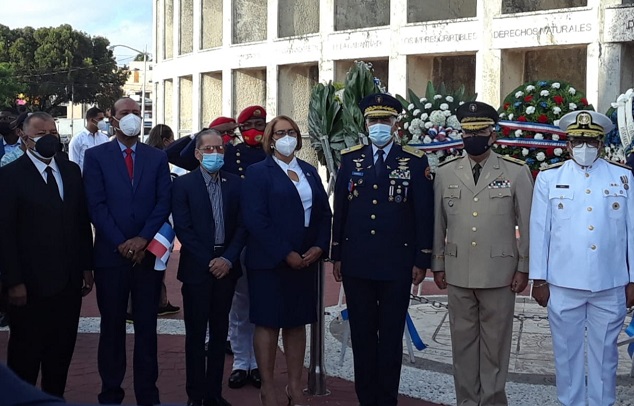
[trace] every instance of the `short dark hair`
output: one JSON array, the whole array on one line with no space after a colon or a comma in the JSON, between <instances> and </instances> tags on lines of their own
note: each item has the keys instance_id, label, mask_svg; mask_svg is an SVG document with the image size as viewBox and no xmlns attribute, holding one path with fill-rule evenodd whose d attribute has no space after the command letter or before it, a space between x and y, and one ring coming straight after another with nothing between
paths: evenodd
<instances>
[{"instance_id":1,"label":"short dark hair","mask_svg":"<svg viewBox=\"0 0 634 406\"><path fill-rule=\"evenodd\" d=\"M262 143L264 150L266 154L273 155L273 130L276 124L280 121L286 121L290 124L293 129L297 134L297 145L294 151L299 151L302 147L302 139L300 130L298 126L294 120L287 116L283 115L278 115L269 122L265 128Z\"/></svg>"},{"instance_id":2,"label":"short dark hair","mask_svg":"<svg viewBox=\"0 0 634 406\"><path fill-rule=\"evenodd\" d=\"M24 120L22 127L25 130L29 127L30 123L33 119L48 120L54 120L53 116L52 116L48 113L42 111L38 111L28 115Z\"/></svg>"},{"instance_id":3,"label":"short dark hair","mask_svg":"<svg viewBox=\"0 0 634 406\"><path fill-rule=\"evenodd\" d=\"M88 109L85 115L85 119L89 120L93 118L96 118L99 114L103 114L104 113L103 110L102 110L97 107L93 107L89 109Z\"/></svg>"},{"instance_id":4,"label":"short dark hair","mask_svg":"<svg viewBox=\"0 0 634 406\"><path fill-rule=\"evenodd\" d=\"M196 133L195 140L196 140L195 145L196 149L197 149L201 146L202 142L202 136L210 134L219 136L222 140L222 135L218 130L214 129L204 129L197 134Z\"/></svg>"}]
</instances>

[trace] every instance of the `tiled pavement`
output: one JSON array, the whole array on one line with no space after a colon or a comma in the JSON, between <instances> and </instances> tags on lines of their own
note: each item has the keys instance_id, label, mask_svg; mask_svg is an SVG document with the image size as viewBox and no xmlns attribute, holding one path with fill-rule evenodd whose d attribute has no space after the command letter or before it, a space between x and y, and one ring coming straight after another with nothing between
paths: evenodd
<instances>
[{"instance_id":1,"label":"tiled pavement","mask_svg":"<svg viewBox=\"0 0 634 406\"><path fill-rule=\"evenodd\" d=\"M78 337L73 360L70 368L66 394L66 398L69 403L96 404L100 386L100 380L96 365L98 334L82 333ZM184 336L176 335L159 335L158 345L160 374L158 381L162 403L184 404L186 400L185 385ZM326 383L327 387L331 392L330 396L309 398L309 405L357 406L353 383L343 379L328 377ZM226 379L231 369L231 357L227 356L225 367L225 385L223 396L235 406L258 406L258 390L252 387L247 387L237 390L226 388ZM172 304L182 306L180 291L180 284L175 278L175 267L178 257L178 251L175 251L167 274L168 297ZM128 355L128 370L123 385L126 392L125 404L135 404L132 386L132 356L133 336L128 335L127 341ZM276 372L276 385L278 389L278 404L287 404L283 393L286 377L283 355L279 350ZM332 278L328 269L327 274L325 306L337 304L339 285ZM82 317L98 317L95 295L93 291L83 302ZM399 406L433 406L436 404L401 396ZM0 361L6 361L6 345L9 334L5 331L0 331ZM168 318L182 319L182 312Z\"/></svg>"}]
</instances>

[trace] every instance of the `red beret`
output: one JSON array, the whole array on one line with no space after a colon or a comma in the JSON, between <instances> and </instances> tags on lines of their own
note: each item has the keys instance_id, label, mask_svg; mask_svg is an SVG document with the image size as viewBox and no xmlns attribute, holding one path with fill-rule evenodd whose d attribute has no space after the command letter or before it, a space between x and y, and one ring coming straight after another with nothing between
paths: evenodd
<instances>
[{"instance_id":1,"label":"red beret","mask_svg":"<svg viewBox=\"0 0 634 406\"><path fill-rule=\"evenodd\" d=\"M222 117L218 117L212 121L209 125L209 128L213 128L220 125L230 123L236 123L235 119L229 117L225 117L221 116Z\"/></svg>"},{"instance_id":2,"label":"red beret","mask_svg":"<svg viewBox=\"0 0 634 406\"><path fill-rule=\"evenodd\" d=\"M266 120L266 111L263 107L255 105L256 106L250 106L244 109L239 115L237 119L238 123L242 124L248 120L254 118L261 118Z\"/></svg>"}]
</instances>

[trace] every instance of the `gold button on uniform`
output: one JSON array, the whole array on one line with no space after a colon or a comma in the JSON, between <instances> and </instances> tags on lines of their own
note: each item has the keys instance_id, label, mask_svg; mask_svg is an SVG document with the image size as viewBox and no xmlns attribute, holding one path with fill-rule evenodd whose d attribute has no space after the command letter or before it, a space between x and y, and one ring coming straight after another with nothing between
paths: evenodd
<instances>
[{"instance_id":1,"label":"gold button on uniform","mask_svg":"<svg viewBox=\"0 0 634 406\"><path fill-rule=\"evenodd\" d=\"M480 201L479 200L479 198L478 197L474 197L473 201L476 202Z\"/></svg>"},{"instance_id":2,"label":"gold button on uniform","mask_svg":"<svg viewBox=\"0 0 634 406\"><path fill-rule=\"evenodd\" d=\"M478 213L477 212L473 212L473 216L476 217L478 216Z\"/></svg>"},{"instance_id":3,"label":"gold button on uniform","mask_svg":"<svg viewBox=\"0 0 634 406\"><path fill-rule=\"evenodd\" d=\"M596 250L597 246L596 248L596 245L592 244L594 245L590 245L592 246L590 247L592 250Z\"/></svg>"},{"instance_id":4,"label":"gold button on uniform","mask_svg":"<svg viewBox=\"0 0 634 406\"><path fill-rule=\"evenodd\" d=\"M474 240L471 244L472 246L476 246L477 244Z\"/></svg>"},{"instance_id":5,"label":"gold button on uniform","mask_svg":"<svg viewBox=\"0 0 634 406\"><path fill-rule=\"evenodd\" d=\"M585 193L588 194L592 193L591 192L591 190L590 189L586 189Z\"/></svg>"},{"instance_id":6,"label":"gold button on uniform","mask_svg":"<svg viewBox=\"0 0 634 406\"><path fill-rule=\"evenodd\" d=\"M592 207L588 207L587 210L589 212L593 211L592 210Z\"/></svg>"},{"instance_id":7,"label":"gold button on uniform","mask_svg":"<svg viewBox=\"0 0 634 406\"><path fill-rule=\"evenodd\" d=\"M472 227L472 231L475 232L477 231L477 228L476 227Z\"/></svg>"},{"instance_id":8,"label":"gold button on uniform","mask_svg":"<svg viewBox=\"0 0 634 406\"><path fill-rule=\"evenodd\" d=\"M585 177L587 178L591 175L589 173L585 173Z\"/></svg>"},{"instance_id":9,"label":"gold button on uniform","mask_svg":"<svg viewBox=\"0 0 634 406\"><path fill-rule=\"evenodd\" d=\"M378 185L376 184L374 184L373 187L376 191L378 189Z\"/></svg>"},{"instance_id":10,"label":"gold button on uniform","mask_svg":"<svg viewBox=\"0 0 634 406\"><path fill-rule=\"evenodd\" d=\"M374 214L370 216L372 220L376 219L376 217Z\"/></svg>"},{"instance_id":11,"label":"gold button on uniform","mask_svg":"<svg viewBox=\"0 0 634 406\"><path fill-rule=\"evenodd\" d=\"M236 152L236 156L239 157L241 155L240 152Z\"/></svg>"},{"instance_id":12,"label":"gold button on uniform","mask_svg":"<svg viewBox=\"0 0 634 406\"><path fill-rule=\"evenodd\" d=\"M376 234L375 230L371 230L371 234L374 235Z\"/></svg>"},{"instance_id":13,"label":"gold button on uniform","mask_svg":"<svg viewBox=\"0 0 634 406\"><path fill-rule=\"evenodd\" d=\"M590 231L594 230L594 228L591 224L588 228Z\"/></svg>"},{"instance_id":14,"label":"gold button on uniform","mask_svg":"<svg viewBox=\"0 0 634 406\"><path fill-rule=\"evenodd\" d=\"M236 163L239 164L242 162L238 159L237 161L236 159Z\"/></svg>"},{"instance_id":15,"label":"gold button on uniform","mask_svg":"<svg viewBox=\"0 0 634 406\"><path fill-rule=\"evenodd\" d=\"M243 171L243 168L241 167L238 168L239 171Z\"/></svg>"},{"instance_id":16,"label":"gold button on uniform","mask_svg":"<svg viewBox=\"0 0 634 406\"><path fill-rule=\"evenodd\" d=\"M245 175L240 175L240 176L243 180L245 177Z\"/></svg>"},{"instance_id":17,"label":"gold button on uniform","mask_svg":"<svg viewBox=\"0 0 634 406\"><path fill-rule=\"evenodd\" d=\"M377 200L373 200L372 202L374 205L378 204L378 201Z\"/></svg>"}]
</instances>

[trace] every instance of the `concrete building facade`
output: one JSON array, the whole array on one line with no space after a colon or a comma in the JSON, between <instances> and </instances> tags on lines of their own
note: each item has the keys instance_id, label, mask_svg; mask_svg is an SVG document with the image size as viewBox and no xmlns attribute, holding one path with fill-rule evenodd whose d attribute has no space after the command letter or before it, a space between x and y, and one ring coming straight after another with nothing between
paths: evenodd
<instances>
[{"instance_id":1,"label":"concrete building facade","mask_svg":"<svg viewBox=\"0 0 634 406\"><path fill-rule=\"evenodd\" d=\"M316 83L332 80L342 82L353 60L372 61L377 77L381 78L390 93L405 95L408 88L422 95L428 81L443 82L450 88L463 84L481 100L499 106L504 96L525 81L540 79L557 79L571 82L578 89L582 89L598 111L604 112L620 93L634 84L634 0L276 0L154 0L154 35L153 104L155 123L170 124L180 135L198 130L219 115L234 116L248 104L264 105L270 116L285 114L295 118L305 131L311 87Z\"/></svg>"}]
</instances>

